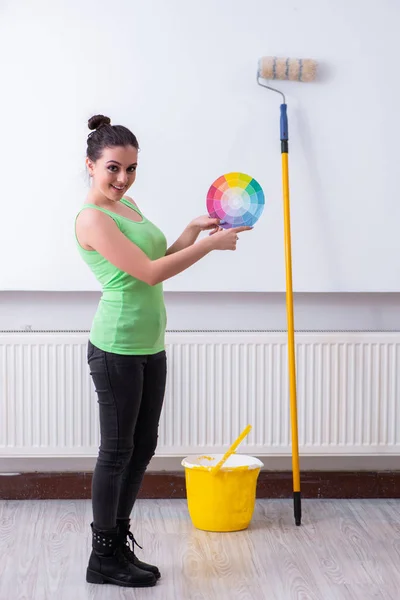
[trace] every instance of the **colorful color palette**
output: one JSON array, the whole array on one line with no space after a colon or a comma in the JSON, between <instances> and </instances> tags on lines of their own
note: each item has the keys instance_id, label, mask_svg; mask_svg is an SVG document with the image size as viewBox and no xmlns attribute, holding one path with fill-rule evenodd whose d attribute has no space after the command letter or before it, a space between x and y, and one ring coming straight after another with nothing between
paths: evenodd
<instances>
[{"instance_id":1,"label":"colorful color palette","mask_svg":"<svg viewBox=\"0 0 400 600\"><path fill-rule=\"evenodd\" d=\"M207 209L210 217L221 219L220 227L229 228L241 226L252 226L257 222L263 211L265 202L263 190L257 181L249 175L237 172L232 172L221 176L215 180L208 190L207 199Z\"/></svg>"}]
</instances>

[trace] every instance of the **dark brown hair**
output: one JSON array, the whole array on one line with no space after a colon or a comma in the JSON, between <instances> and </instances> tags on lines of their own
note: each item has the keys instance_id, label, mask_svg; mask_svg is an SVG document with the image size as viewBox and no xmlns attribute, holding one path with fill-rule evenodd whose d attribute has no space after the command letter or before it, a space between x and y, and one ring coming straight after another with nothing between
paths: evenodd
<instances>
[{"instance_id":1,"label":"dark brown hair","mask_svg":"<svg viewBox=\"0 0 400 600\"><path fill-rule=\"evenodd\" d=\"M88 126L90 130L95 130L88 135L87 144L87 157L94 162L98 160L102 155L104 149L108 147L129 146L139 149L137 138L130 130L123 126L119 125L111 125L111 118L101 115L94 115L88 121Z\"/></svg>"}]
</instances>

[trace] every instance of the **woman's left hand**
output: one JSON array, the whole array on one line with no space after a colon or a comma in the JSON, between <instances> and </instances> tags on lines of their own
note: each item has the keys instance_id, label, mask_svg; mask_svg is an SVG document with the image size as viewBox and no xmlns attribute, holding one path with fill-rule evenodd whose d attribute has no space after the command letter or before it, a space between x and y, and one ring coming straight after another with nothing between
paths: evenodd
<instances>
[{"instance_id":1,"label":"woman's left hand","mask_svg":"<svg viewBox=\"0 0 400 600\"><path fill-rule=\"evenodd\" d=\"M204 215L198 217L189 223L189 227L198 231L198 232L203 231L210 230L210 236L223 228L219 227L220 219L212 218L208 215Z\"/></svg>"}]
</instances>

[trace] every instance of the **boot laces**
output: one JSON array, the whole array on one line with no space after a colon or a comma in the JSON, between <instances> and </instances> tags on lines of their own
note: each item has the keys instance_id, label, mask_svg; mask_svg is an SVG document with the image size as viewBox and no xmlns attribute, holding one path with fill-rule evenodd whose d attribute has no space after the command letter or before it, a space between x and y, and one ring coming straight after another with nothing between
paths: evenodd
<instances>
[{"instance_id":1,"label":"boot laces","mask_svg":"<svg viewBox=\"0 0 400 600\"><path fill-rule=\"evenodd\" d=\"M138 543L134 537L133 533L130 531L128 531L127 536L131 541L132 543L132 548L134 551L134 547L135 543L140 549L143 549ZM127 543L129 544L128 540Z\"/></svg>"},{"instance_id":2,"label":"boot laces","mask_svg":"<svg viewBox=\"0 0 400 600\"><path fill-rule=\"evenodd\" d=\"M142 549L143 548L139 545L131 531L128 531L126 535L127 535L127 537L122 548L124 554L127 559L133 560L135 556L134 552L134 548L135 544L140 548ZM132 550L130 546L130 545L130 541L132 544Z\"/></svg>"}]
</instances>

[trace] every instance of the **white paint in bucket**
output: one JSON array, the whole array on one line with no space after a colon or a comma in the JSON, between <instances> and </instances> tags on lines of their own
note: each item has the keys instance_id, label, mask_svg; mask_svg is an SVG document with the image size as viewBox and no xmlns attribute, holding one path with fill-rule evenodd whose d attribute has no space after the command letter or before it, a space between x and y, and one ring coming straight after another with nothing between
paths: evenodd
<instances>
[{"instance_id":1,"label":"white paint in bucket","mask_svg":"<svg viewBox=\"0 0 400 600\"><path fill-rule=\"evenodd\" d=\"M241 454L234 454L229 457L221 468L221 471L230 471L239 468L255 469L263 467L264 465L260 460L252 456ZM222 458L224 454L206 455L197 455L189 456L182 460L181 465L187 468L194 469L199 468L203 470L210 468L210 469L218 463Z\"/></svg>"}]
</instances>

